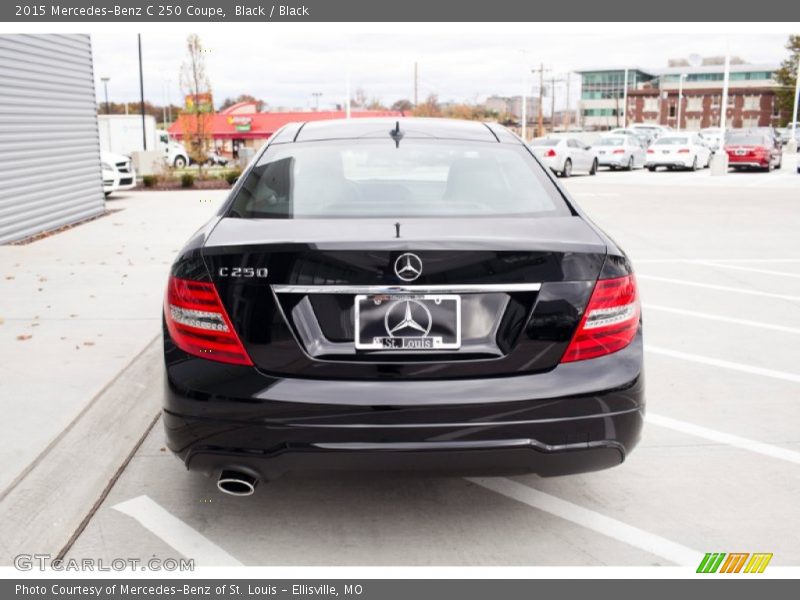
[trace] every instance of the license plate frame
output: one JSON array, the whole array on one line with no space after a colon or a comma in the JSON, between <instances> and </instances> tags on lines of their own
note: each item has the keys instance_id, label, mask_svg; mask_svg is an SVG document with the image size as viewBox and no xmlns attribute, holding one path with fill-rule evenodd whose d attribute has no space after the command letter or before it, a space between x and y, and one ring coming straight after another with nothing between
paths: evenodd
<instances>
[{"instance_id":1,"label":"license plate frame","mask_svg":"<svg viewBox=\"0 0 800 600\"><path fill-rule=\"evenodd\" d=\"M457 294L404 294L357 294L354 299L354 346L357 351L407 352L453 351L461 349L461 296Z\"/></svg>"}]
</instances>

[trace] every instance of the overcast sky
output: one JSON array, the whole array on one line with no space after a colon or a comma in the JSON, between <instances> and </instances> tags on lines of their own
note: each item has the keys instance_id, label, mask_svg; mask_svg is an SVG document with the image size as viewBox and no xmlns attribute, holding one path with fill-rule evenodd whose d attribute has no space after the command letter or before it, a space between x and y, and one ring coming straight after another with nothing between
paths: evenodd
<instances>
[{"instance_id":1,"label":"overcast sky","mask_svg":"<svg viewBox=\"0 0 800 600\"><path fill-rule=\"evenodd\" d=\"M225 97L248 93L265 100L270 106L305 107L313 106L312 92L322 92L321 109L343 101L348 65L353 94L358 87L387 104L413 95L413 63L419 61L420 100L434 92L443 100L478 102L493 94L519 95L524 64L537 67L541 62L558 74L588 68L636 66L655 68L667 67L667 59L696 53L704 56L723 55L728 43L733 54L753 63L778 64L786 55L787 34L655 34L640 26L597 24L598 34L547 35L526 33L524 25L486 24L479 30L450 24L421 30L413 24L397 24L397 32L377 32L368 24L341 29L333 24L306 36L296 30L274 28L260 36L252 28L238 33L230 28L200 34L207 49L207 68L217 106ZM108 76L110 101L139 100L136 37L135 33L92 33L98 102L104 98L100 77ZM146 99L161 105L168 87L171 100L177 103L182 95L179 86L179 67L185 59L185 39L192 30L189 25L182 25L171 34L147 33L142 34L145 90ZM557 107L563 103L564 86L557 93ZM573 107L577 90L573 87Z\"/></svg>"}]
</instances>

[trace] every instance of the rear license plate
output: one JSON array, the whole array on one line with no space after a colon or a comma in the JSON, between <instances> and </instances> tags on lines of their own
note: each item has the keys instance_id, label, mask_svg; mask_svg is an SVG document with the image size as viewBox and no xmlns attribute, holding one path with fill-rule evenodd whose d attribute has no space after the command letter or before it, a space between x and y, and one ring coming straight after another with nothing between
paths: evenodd
<instances>
[{"instance_id":1,"label":"rear license plate","mask_svg":"<svg viewBox=\"0 0 800 600\"><path fill-rule=\"evenodd\" d=\"M408 294L398 295L356 295L355 300L355 349L361 350L410 351L451 350L461 348L461 298L457 295L425 294L414 295Z\"/></svg>"},{"instance_id":2,"label":"rear license plate","mask_svg":"<svg viewBox=\"0 0 800 600\"><path fill-rule=\"evenodd\" d=\"M663 150L662 153L665 154L670 154L670 151L668 150Z\"/></svg>"},{"instance_id":3,"label":"rear license plate","mask_svg":"<svg viewBox=\"0 0 800 600\"><path fill-rule=\"evenodd\" d=\"M604 155L605 153L605 151L601 150L597 152L599 153L597 154Z\"/></svg>"},{"instance_id":4,"label":"rear license plate","mask_svg":"<svg viewBox=\"0 0 800 600\"><path fill-rule=\"evenodd\" d=\"M746 154L746 150L742 149L737 149L734 153L738 156L742 156Z\"/></svg>"}]
</instances>

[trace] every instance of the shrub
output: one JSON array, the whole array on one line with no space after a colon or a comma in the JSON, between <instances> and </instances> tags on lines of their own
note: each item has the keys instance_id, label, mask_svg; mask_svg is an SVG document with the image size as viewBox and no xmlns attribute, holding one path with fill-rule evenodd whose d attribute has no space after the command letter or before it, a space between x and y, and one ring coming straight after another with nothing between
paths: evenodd
<instances>
[{"instance_id":1,"label":"shrub","mask_svg":"<svg viewBox=\"0 0 800 600\"><path fill-rule=\"evenodd\" d=\"M241 175L241 170L232 170L225 173L225 179L229 185L233 186Z\"/></svg>"},{"instance_id":2,"label":"shrub","mask_svg":"<svg viewBox=\"0 0 800 600\"><path fill-rule=\"evenodd\" d=\"M195 178L193 174L189 173L185 173L181 175L181 188L190 188L194 186Z\"/></svg>"},{"instance_id":3,"label":"shrub","mask_svg":"<svg viewBox=\"0 0 800 600\"><path fill-rule=\"evenodd\" d=\"M151 188L155 186L158 182L158 177L155 175L144 175L142 179L143 185L146 188Z\"/></svg>"}]
</instances>

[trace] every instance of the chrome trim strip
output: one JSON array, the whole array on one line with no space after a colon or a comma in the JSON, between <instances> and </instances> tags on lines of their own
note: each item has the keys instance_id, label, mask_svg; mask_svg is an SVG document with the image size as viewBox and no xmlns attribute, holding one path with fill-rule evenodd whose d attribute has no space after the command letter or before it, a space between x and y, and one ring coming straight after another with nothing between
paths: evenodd
<instances>
[{"instance_id":1,"label":"chrome trim strip","mask_svg":"<svg viewBox=\"0 0 800 600\"><path fill-rule=\"evenodd\" d=\"M438 285L396 285L392 286L380 285L311 285L271 284L274 293L317 294L387 294L410 293L460 293L464 294L473 293L502 292L526 292L539 291L542 283L508 283L506 284L460 284Z\"/></svg>"},{"instance_id":2,"label":"chrome trim strip","mask_svg":"<svg viewBox=\"0 0 800 600\"><path fill-rule=\"evenodd\" d=\"M495 427L552 423L588 419L594 419L612 417L642 411L640 407L617 411L584 415L525 420L485 421L410 423L347 423L321 424L297 422L290 423L269 421L269 425L303 428L336 429L385 429L408 428L451 428L462 427L466 428L481 427Z\"/></svg>"}]
</instances>

